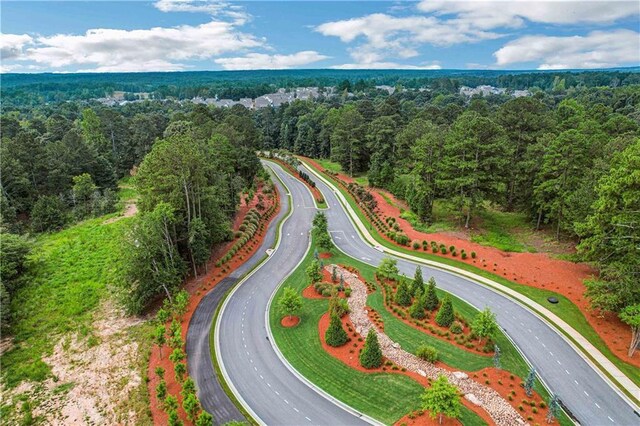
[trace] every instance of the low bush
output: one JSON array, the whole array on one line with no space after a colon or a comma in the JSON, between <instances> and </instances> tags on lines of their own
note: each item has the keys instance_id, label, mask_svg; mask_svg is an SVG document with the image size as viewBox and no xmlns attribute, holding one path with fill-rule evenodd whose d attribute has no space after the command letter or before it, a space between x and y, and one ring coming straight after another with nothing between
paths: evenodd
<instances>
[{"instance_id":1,"label":"low bush","mask_svg":"<svg viewBox=\"0 0 640 426\"><path fill-rule=\"evenodd\" d=\"M463 332L463 328L461 323L458 321L454 321L451 325L449 329L453 334L460 334Z\"/></svg>"},{"instance_id":2,"label":"low bush","mask_svg":"<svg viewBox=\"0 0 640 426\"><path fill-rule=\"evenodd\" d=\"M438 351L434 347L424 344L419 346L416 352L416 356L428 362L433 363L437 361L439 357Z\"/></svg>"}]
</instances>

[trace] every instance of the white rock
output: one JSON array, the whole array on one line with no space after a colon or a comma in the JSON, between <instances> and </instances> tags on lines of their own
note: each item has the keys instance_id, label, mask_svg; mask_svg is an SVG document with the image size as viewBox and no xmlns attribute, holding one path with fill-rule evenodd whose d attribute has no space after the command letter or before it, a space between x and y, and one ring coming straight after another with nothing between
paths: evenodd
<instances>
[{"instance_id":1,"label":"white rock","mask_svg":"<svg viewBox=\"0 0 640 426\"><path fill-rule=\"evenodd\" d=\"M464 397L466 399L472 403L476 405L481 406L482 404L474 394L468 393L470 394L465 394Z\"/></svg>"},{"instance_id":2,"label":"white rock","mask_svg":"<svg viewBox=\"0 0 640 426\"><path fill-rule=\"evenodd\" d=\"M465 373L460 371L457 371L452 373L455 378L460 379L467 379L468 377L469 376Z\"/></svg>"},{"instance_id":3,"label":"white rock","mask_svg":"<svg viewBox=\"0 0 640 426\"><path fill-rule=\"evenodd\" d=\"M424 377L426 377L427 376L426 372L420 369L419 370L418 368L417 373L420 375Z\"/></svg>"},{"instance_id":4,"label":"white rock","mask_svg":"<svg viewBox=\"0 0 640 426\"><path fill-rule=\"evenodd\" d=\"M399 349L401 347L399 343L395 342L392 344L393 348Z\"/></svg>"}]
</instances>

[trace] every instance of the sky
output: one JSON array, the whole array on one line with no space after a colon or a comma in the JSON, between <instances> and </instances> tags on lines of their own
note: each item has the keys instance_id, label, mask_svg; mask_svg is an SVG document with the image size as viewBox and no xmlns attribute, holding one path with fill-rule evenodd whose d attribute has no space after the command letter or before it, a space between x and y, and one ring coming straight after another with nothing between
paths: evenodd
<instances>
[{"instance_id":1,"label":"sky","mask_svg":"<svg viewBox=\"0 0 640 426\"><path fill-rule=\"evenodd\" d=\"M145 1L2 1L0 5L0 72L120 72L311 68L382 69L588 69L640 65L640 1L468 1L446 0L398 1L221 1L167 0Z\"/></svg>"}]
</instances>

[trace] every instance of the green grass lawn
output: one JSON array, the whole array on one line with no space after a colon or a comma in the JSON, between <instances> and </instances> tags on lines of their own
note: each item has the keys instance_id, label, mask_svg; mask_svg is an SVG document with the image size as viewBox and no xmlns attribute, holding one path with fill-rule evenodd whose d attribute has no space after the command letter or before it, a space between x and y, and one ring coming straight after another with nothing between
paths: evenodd
<instances>
[{"instance_id":1,"label":"green grass lawn","mask_svg":"<svg viewBox=\"0 0 640 426\"><path fill-rule=\"evenodd\" d=\"M449 258L437 256L421 251L417 251L391 244L379 234L375 227L369 226L369 232L379 244L400 252L433 261L453 266L493 280L522 294L544 306L563 320L582 335L632 380L635 384L640 385L640 369L623 361L613 353L590 325L578 307L562 295L551 291L538 289L513 282L466 263ZM369 223L367 218L357 205L349 193L334 181L335 186L343 194L350 205L363 223ZM561 301L556 305L550 304L545 300L550 296L555 296ZM323 173L324 177L332 181L332 176ZM607 371L602 371L608 375Z\"/></svg>"},{"instance_id":2,"label":"green grass lawn","mask_svg":"<svg viewBox=\"0 0 640 426\"><path fill-rule=\"evenodd\" d=\"M342 173L348 175L343 169L339 163L333 162L328 159L313 159L325 169L338 173ZM369 184L368 178L366 173L360 173L358 174L354 174L353 179L359 184L363 186L368 186Z\"/></svg>"},{"instance_id":3,"label":"green grass lawn","mask_svg":"<svg viewBox=\"0 0 640 426\"><path fill-rule=\"evenodd\" d=\"M92 334L92 325L95 310L103 300L111 296L108 286L119 271L121 261L118 256L119 235L131 218L122 219L109 224L102 224L106 219L117 216L116 213L81 222L59 232L37 236L30 256L25 285L17 291L11 303L15 316L10 332L14 337L14 346L1 356L2 369L1 378L4 386L11 389L26 380L40 382L51 377L51 367L42 360L52 353L54 347L61 337L69 333L77 333L89 342L97 340ZM150 346L148 325L144 323L130 328L126 333L141 344L139 349L143 354ZM137 406L146 411L149 404L144 382L144 393L133 397L141 401ZM146 361L136 367L145 374ZM12 407L4 406L2 415L12 412Z\"/></svg>"},{"instance_id":4,"label":"green grass lawn","mask_svg":"<svg viewBox=\"0 0 640 426\"><path fill-rule=\"evenodd\" d=\"M302 374L325 391L359 411L388 424L393 423L411 411L420 408L420 398L423 388L419 383L403 375L387 373L364 373L353 369L326 353L322 347L318 333L318 320L327 311L328 301L320 299L305 299L300 324L293 328L285 328L280 325L274 302L271 307L270 323L276 343L289 362ZM306 276L304 270L313 257L311 250L303 262L286 281L277 293L274 300L280 295L284 286L290 286L301 292L306 286ZM470 410L464 408L461 420L465 425L481 425L486 423Z\"/></svg>"}]
</instances>

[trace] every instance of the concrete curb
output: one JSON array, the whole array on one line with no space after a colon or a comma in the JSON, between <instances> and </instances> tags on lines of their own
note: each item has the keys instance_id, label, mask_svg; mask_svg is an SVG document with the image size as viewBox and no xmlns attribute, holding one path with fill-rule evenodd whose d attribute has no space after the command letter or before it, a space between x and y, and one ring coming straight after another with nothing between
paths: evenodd
<instances>
[{"instance_id":1,"label":"concrete curb","mask_svg":"<svg viewBox=\"0 0 640 426\"><path fill-rule=\"evenodd\" d=\"M508 296L529 310L550 326L553 330L572 346L581 357L632 407L638 411L636 401L640 401L640 389L591 343L562 319L541 305L518 292L489 279L453 266L421 258L396 251L385 246L384 252L413 262L423 264L462 276L490 289ZM303 165L315 176L321 180L332 190L345 209L350 220L367 243L373 246L381 245L373 237L341 192L332 183L304 161L300 160ZM626 393L622 392L621 387L634 396L635 402ZM589 353L593 360L584 354ZM609 375L602 373L606 371ZM613 382L609 376L613 377Z\"/></svg>"}]
</instances>

